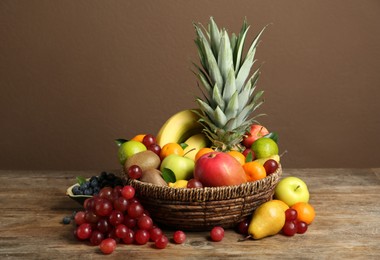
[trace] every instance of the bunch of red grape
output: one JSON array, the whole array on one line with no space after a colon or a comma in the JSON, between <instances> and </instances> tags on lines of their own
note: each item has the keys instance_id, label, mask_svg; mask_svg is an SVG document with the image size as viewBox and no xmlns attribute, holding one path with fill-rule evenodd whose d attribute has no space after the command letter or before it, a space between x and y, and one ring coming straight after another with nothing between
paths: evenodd
<instances>
[{"instance_id":1,"label":"bunch of red grape","mask_svg":"<svg viewBox=\"0 0 380 260\"><path fill-rule=\"evenodd\" d=\"M112 253L115 249L118 243L143 245L151 241L155 243L156 248L162 249L166 247L169 241L166 235L164 235L161 229L155 225L152 219L136 197L135 196L135 190L132 186L128 186L106 187L101 189L98 195L88 199L84 203L84 210L76 213L74 219L77 226L73 234L80 240L89 241L91 245L98 245L103 253L108 254ZM183 243L186 238L184 232L175 232L173 238L176 243Z\"/></svg>"}]
</instances>

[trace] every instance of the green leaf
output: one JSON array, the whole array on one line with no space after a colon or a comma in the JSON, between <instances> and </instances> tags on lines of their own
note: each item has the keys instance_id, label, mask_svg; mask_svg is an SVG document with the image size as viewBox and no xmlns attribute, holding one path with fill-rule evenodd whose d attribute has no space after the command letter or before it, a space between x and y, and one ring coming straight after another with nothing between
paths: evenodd
<instances>
[{"instance_id":1,"label":"green leaf","mask_svg":"<svg viewBox=\"0 0 380 260\"><path fill-rule=\"evenodd\" d=\"M81 185L86 182L86 179L85 178L81 176L77 176L76 179L78 184Z\"/></svg>"},{"instance_id":2,"label":"green leaf","mask_svg":"<svg viewBox=\"0 0 380 260\"><path fill-rule=\"evenodd\" d=\"M278 142L278 134L276 132L272 132L268 134L263 136L263 138L269 138L276 142L277 144Z\"/></svg>"},{"instance_id":3,"label":"green leaf","mask_svg":"<svg viewBox=\"0 0 380 260\"><path fill-rule=\"evenodd\" d=\"M220 40L219 55L217 58L218 66L220 70L220 72L223 78L224 82L227 81L228 73L229 75L230 69L234 71L233 60L233 55L231 49L231 47L228 35L225 29L223 29L223 31L222 36ZM235 74L233 74L233 77L235 77Z\"/></svg>"},{"instance_id":4,"label":"green leaf","mask_svg":"<svg viewBox=\"0 0 380 260\"><path fill-rule=\"evenodd\" d=\"M212 17L211 16L209 25L210 37L211 47L216 58L218 53L220 42L220 38L221 38L219 30L216 23L214 21Z\"/></svg>"},{"instance_id":5,"label":"green leaf","mask_svg":"<svg viewBox=\"0 0 380 260\"><path fill-rule=\"evenodd\" d=\"M253 160L253 154L251 150L247 155L246 158L246 162L245 160L246 164L248 162L252 162Z\"/></svg>"},{"instance_id":6,"label":"green leaf","mask_svg":"<svg viewBox=\"0 0 380 260\"><path fill-rule=\"evenodd\" d=\"M236 117L237 114L239 109L238 96L238 92L235 92L229 101L227 106L225 110L225 114L227 118L232 118Z\"/></svg>"},{"instance_id":7,"label":"green leaf","mask_svg":"<svg viewBox=\"0 0 380 260\"><path fill-rule=\"evenodd\" d=\"M180 143L181 148L184 150L188 147L188 144L184 143Z\"/></svg>"},{"instance_id":8,"label":"green leaf","mask_svg":"<svg viewBox=\"0 0 380 260\"><path fill-rule=\"evenodd\" d=\"M123 143L124 143L128 141L129 140L123 139L119 138L121 139L115 139L115 142L119 148Z\"/></svg>"},{"instance_id":9,"label":"green leaf","mask_svg":"<svg viewBox=\"0 0 380 260\"><path fill-rule=\"evenodd\" d=\"M172 183L176 182L176 177L174 173L171 169L167 168L164 168L162 171L162 176L163 178L167 183L172 182Z\"/></svg>"}]
</instances>

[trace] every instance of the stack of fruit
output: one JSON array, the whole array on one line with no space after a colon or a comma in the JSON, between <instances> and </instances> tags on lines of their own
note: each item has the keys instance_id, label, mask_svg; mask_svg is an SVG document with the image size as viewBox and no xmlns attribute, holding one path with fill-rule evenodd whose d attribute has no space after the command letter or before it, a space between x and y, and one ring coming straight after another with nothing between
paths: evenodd
<instances>
[{"instance_id":1,"label":"stack of fruit","mask_svg":"<svg viewBox=\"0 0 380 260\"><path fill-rule=\"evenodd\" d=\"M209 142L204 134L200 132L193 135L187 139L183 139L183 133L193 132L197 128L199 118L196 113L189 110L185 110L173 115L164 125L156 137L150 134L138 134L129 141L117 139L119 160L129 178L151 183L156 185L169 186L175 188L195 188L237 185L252 181L260 180L273 173L278 169L280 160L278 153L277 135L268 131L264 126L254 124L250 127L250 131L245 134L241 143L244 151L233 150L222 152L208 146ZM179 118L183 123L187 119L189 128L183 128L175 127L178 123ZM185 140L182 144L181 140Z\"/></svg>"}]
</instances>

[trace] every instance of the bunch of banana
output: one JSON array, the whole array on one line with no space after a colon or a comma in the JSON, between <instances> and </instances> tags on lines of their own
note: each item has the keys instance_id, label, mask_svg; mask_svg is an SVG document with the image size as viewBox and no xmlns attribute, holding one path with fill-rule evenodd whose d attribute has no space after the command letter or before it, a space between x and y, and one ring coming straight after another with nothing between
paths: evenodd
<instances>
[{"instance_id":1,"label":"bunch of banana","mask_svg":"<svg viewBox=\"0 0 380 260\"><path fill-rule=\"evenodd\" d=\"M157 144L162 147L168 143L185 143L188 145L185 149L186 157L194 159L195 155L199 149L207 146L209 142L206 136L202 132L204 127L198 122L199 116L192 110L182 110L171 116L162 126L156 136Z\"/></svg>"}]
</instances>

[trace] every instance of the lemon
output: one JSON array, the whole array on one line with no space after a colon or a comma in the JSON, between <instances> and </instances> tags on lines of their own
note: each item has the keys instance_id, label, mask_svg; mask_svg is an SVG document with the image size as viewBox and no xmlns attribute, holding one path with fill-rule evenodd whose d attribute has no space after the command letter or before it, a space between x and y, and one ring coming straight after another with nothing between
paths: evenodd
<instances>
[{"instance_id":1,"label":"lemon","mask_svg":"<svg viewBox=\"0 0 380 260\"><path fill-rule=\"evenodd\" d=\"M186 188L187 186L188 181L186 180L179 180L173 183L171 182L168 183L169 187L176 188Z\"/></svg>"},{"instance_id":2,"label":"lemon","mask_svg":"<svg viewBox=\"0 0 380 260\"><path fill-rule=\"evenodd\" d=\"M263 158L267 158L278 154L278 147L276 142L269 138L259 138L253 143L251 148L253 151L257 159Z\"/></svg>"}]
</instances>

